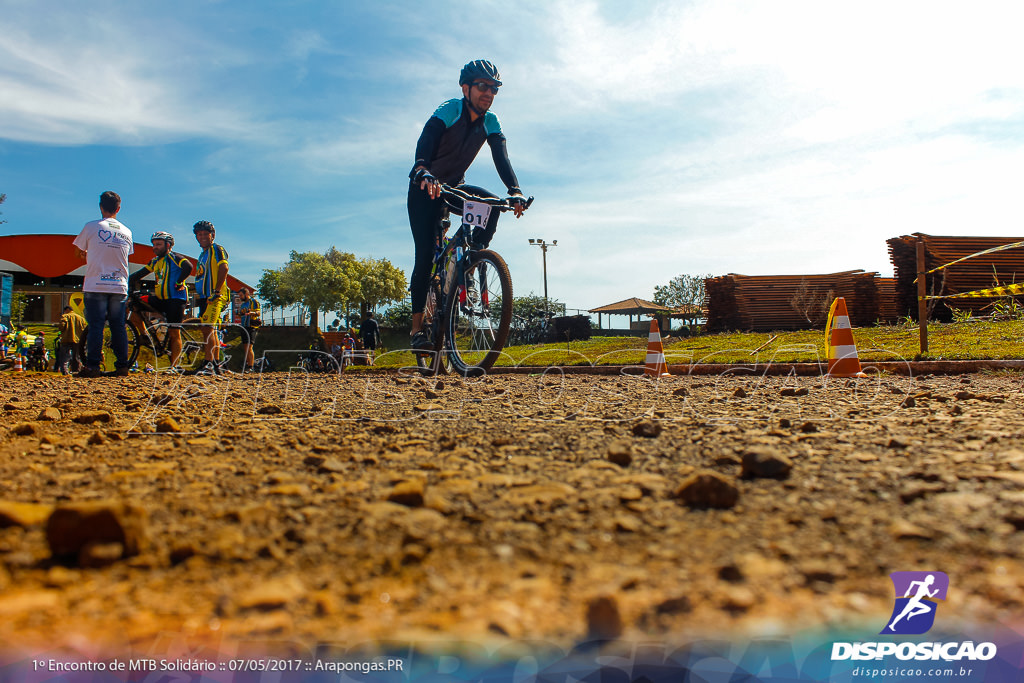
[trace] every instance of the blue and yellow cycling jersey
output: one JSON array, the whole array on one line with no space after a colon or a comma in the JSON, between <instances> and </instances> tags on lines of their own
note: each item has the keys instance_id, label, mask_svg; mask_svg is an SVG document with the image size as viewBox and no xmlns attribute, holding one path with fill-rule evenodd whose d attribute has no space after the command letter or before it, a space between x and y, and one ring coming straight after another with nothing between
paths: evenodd
<instances>
[{"instance_id":1,"label":"blue and yellow cycling jersey","mask_svg":"<svg viewBox=\"0 0 1024 683\"><path fill-rule=\"evenodd\" d=\"M154 296L161 299L168 299L187 300L187 290L183 287L179 288L175 285L184 280L182 273L192 272L191 264L186 257L178 253L169 251L163 256L153 258L144 268L150 272L154 273L156 281Z\"/></svg>"},{"instance_id":2,"label":"blue and yellow cycling jersey","mask_svg":"<svg viewBox=\"0 0 1024 683\"><path fill-rule=\"evenodd\" d=\"M261 305L257 300L250 296L248 301L239 302L236 307L236 314L238 315L240 323L243 327L251 327L254 319L259 320L261 313Z\"/></svg>"},{"instance_id":3,"label":"blue and yellow cycling jersey","mask_svg":"<svg viewBox=\"0 0 1024 683\"><path fill-rule=\"evenodd\" d=\"M226 277L218 293L212 291L216 282L217 271L220 264L228 265L228 252L218 244L212 244L209 248L203 250L198 259L195 278L196 294L198 298L209 298L214 294L226 296L228 289Z\"/></svg>"}]
</instances>

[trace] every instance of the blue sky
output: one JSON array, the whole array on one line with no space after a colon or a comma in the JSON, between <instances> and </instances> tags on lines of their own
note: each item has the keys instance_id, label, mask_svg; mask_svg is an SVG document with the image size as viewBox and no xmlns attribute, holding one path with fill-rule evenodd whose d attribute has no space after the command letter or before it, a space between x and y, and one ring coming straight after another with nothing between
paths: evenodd
<instances>
[{"instance_id":1,"label":"blue sky","mask_svg":"<svg viewBox=\"0 0 1024 683\"><path fill-rule=\"evenodd\" d=\"M435 2L150 2L0 0L0 191L7 194L0 233L75 233L97 214L98 193L112 188L123 196L122 218L143 242L156 229L173 231L183 252L198 252L189 227L198 219L214 221L235 275L255 284L263 268L280 266L292 249L322 251L333 245L361 256L383 257L409 272L413 251L405 209L406 179L419 131L438 103L458 95L458 71L468 59L489 58L499 66L505 86L494 102L521 185L537 202L521 221L503 216L494 245L508 260L518 295L542 291L541 253L526 238L559 240L548 254L549 294L580 310L652 292L679 273L746 274L822 273L859 268L892 274L884 239L917 231L933 234L1022 236L1020 190L1024 153L1024 2L757 2L491 1ZM502 187L485 148L467 180L500 191Z\"/></svg>"}]
</instances>

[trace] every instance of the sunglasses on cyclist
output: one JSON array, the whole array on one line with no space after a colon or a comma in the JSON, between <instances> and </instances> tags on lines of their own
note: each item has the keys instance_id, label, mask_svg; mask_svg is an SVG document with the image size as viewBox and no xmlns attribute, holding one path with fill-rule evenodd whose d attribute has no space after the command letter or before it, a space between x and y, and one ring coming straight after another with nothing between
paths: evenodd
<instances>
[{"instance_id":1,"label":"sunglasses on cyclist","mask_svg":"<svg viewBox=\"0 0 1024 683\"><path fill-rule=\"evenodd\" d=\"M499 90L499 86L490 84L483 82L474 82L473 85L478 88L481 92L485 92L489 90L493 94L497 94Z\"/></svg>"}]
</instances>

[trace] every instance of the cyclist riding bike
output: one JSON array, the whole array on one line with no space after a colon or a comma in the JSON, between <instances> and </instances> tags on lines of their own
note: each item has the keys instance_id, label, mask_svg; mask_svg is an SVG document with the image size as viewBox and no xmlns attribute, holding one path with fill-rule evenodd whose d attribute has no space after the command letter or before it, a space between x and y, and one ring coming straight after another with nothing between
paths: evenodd
<instances>
[{"instance_id":1,"label":"cyclist riding bike","mask_svg":"<svg viewBox=\"0 0 1024 683\"><path fill-rule=\"evenodd\" d=\"M507 155L506 142L497 117L489 108L502 83L497 68L487 60L475 60L465 65L460 73L461 99L451 99L440 105L425 125L416 146L416 159L410 177L407 205L415 246L415 263L410 279L412 311L411 346L417 349L430 348L432 343L424 329L423 317L435 245L435 232L447 206L441 197L441 182L475 196L496 197L491 193L479 187L464 184L465 174L486 140L490 148L496 169L509 194L515 201L512 209L518 219L525 210L526 204ZM486 248L494 234L499 212L493 211L485 226L474 231L472 244L476 248ZM454 210L461 215L461 207Z\"/></svg>"},{"instance_id":2,"label":"cyclist riding bike","mask_svg":"<svg viewBox=\"0 0 1024 683\"><path fill-rule=\"evenodd\" d=\"M195 223L193 230L202 251L197 261L195 284L199 307L200 331L204 341L204 353L206 362L199 372L219 374L220 345L216 333L223 312L228 300L228 252L221 246L214 243L216 232L213 224L206 220Z\"/></svg>"},{"instance_id":3,"label":"cyclist riding bike","mask_svg":"<svg viewBox=\"0 0 1024 683\"><path fill-rule=\"evenodd\" d=\"M174 244L174 237L167 231L159 231L152 234L151 242L155 258L129 278L129 291L137 291L142 279L151 272L155 275L156 285L153 294L149 296L147 303L163 315L168 325L167 333L172 371L177 368L182 349L181 333L180 329L188 299L185 281L192 273L193 268L191 262L184 256L171 250ZM145 330L147 326L140 320L133 320L137 329Z\"/></svg>"}]
</instances>

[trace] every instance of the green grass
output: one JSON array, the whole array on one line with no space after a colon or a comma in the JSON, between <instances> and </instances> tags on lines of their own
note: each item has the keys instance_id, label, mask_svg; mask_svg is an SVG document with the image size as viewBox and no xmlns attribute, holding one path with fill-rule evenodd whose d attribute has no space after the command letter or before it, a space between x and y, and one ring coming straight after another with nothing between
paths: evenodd
<instances>
[{"instance_id":1,"label":"green grass","mask_svg":"<svg viewBox=\"0 0 1024 683\"><path fill-rule=\"evenodd\" d=\"M26 331L31 335L35 336L43 331L46 341L46 347L50 354L50 360L47 366L47 371L52 370L55 359L54 355L53 342L59 332L57 325L35 324L27 324ZM144 368L147 364L163 367L168 366L168 359L166 355L158 361L155 358L152 348L144 344L141 347L136 361L140 369ZM101 368L105 370L113 370L115 365L115 357L109 345L109 327L105 327L104 334L104 358ZM237 339L229 343L230 348L225 351L231 353L236 351L239 343ZM13 334L9 337L13 340Z\"/></svg>"},{"instance_id":2,"label":"green grass","mask_svg":"<svg viewBox=\"0 0 1024 683\"><path fill-rule=\"evenodd\" d=\"M920 354L918 326L888 325L853 329L860 359L869 361L913 360L1024 359L1024 321L973 321L964 323L932 324L928 325L929 349L928 354ZM828 358L824 330L767 333L719 333L679 339L670 337L664 339L666 357L669 364L686 364L691 362L747 364L757 362L789 363L823 361ZM496 367L523 365L606 365L643 364L647 346L646 337L595 337L587 341L507 347ZM416 364L412 353L391 353L377 359L376 367L398 367Z\"/></svg>"},{"instance_id":3,"label":"green grass","mask_svg":"<svg viewBox=\"0 0 1024 683\"><path fill-rule=\"evenodd\" d=\"M1024 321L972 322L928 325L929 352L920 355L918 327L887 325L854 329L854 336L860 359L869 361L916 360L1024 359ZM691 362L747 364L757 362L779 363L824 361L827 357L824 330L767 333L719 333L679 339L670 336L664 339L666 358L670 364L686 364ZM496 367L524 365L634 365L644 363L647 344L646 337L608 337L594 336L590 340L556 344L526 345L507 347ZM379 354L375 367L395 368L415 365L415 358L411 352ZM56 331L53 326L29 326L30 334L45 328L47 340L51 343ZM140 355L140 368L148 360Z\"/></svg>"}]
</instances>

